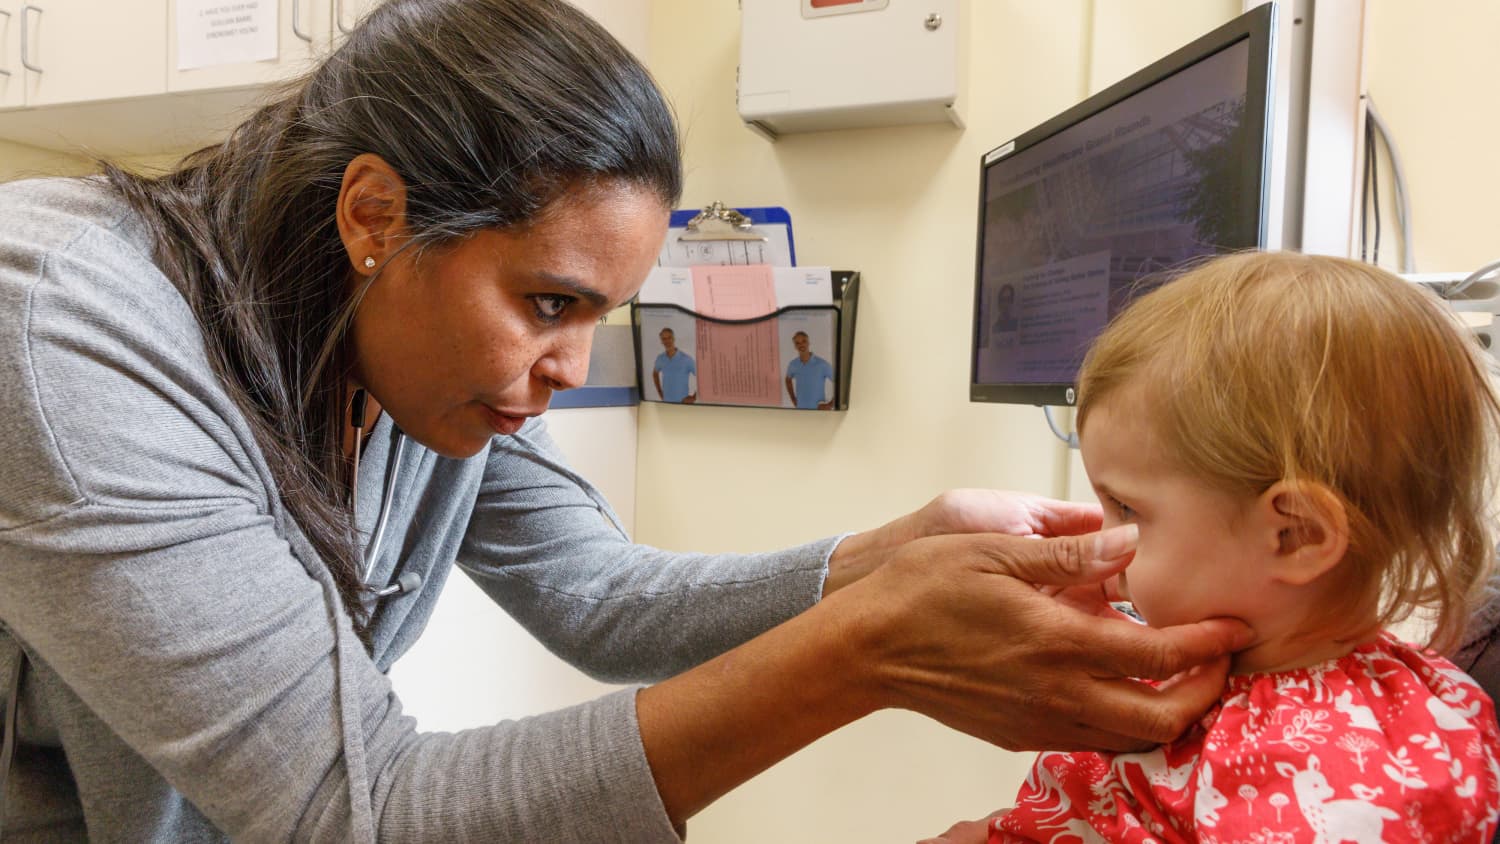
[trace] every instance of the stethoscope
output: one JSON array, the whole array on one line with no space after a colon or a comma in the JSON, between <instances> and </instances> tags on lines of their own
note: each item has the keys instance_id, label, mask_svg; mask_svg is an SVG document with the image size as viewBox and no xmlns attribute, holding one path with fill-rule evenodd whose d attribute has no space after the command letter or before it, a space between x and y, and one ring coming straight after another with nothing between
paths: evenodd
<instances>
[{"instance_id":1,"label":"stethoscope","mask_svg":"<svg viewBox=\"0 0 1500 844\"><path fill-rule=\"evenodd\" d=\"M370 580L384 540L393 500L395 485L407 438L399 429L395 429L395 446L386 474L377 521L369 544L363 557L360 579L365 586L373 590L372 602L404 593L415 592L422 584L422 576L416 572L401 572L398 560L396 578L383 587L376 589ZM367 397L363 388L355 391L351 404L351 423L355 432L350 505L352 510L357 510L359 468L364 432L364 421Z\"/></svg>"}]
</instances>

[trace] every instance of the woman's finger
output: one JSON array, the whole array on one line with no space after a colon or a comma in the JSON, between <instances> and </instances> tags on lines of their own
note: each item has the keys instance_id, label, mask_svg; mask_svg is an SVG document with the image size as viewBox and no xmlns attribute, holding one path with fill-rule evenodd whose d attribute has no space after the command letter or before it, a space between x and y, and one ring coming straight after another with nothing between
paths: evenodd
<instances>
[{"instance_id":1,"label":"woman's finger","mask_svg":"<svg viewBox=\"0 0 1500 844\"><path fill-rule=\"evenodd\" d=\"M1127 565L1132 557L1138 540L1138 530L1135 525L1124 525L1093 533L1033 540L1025 540L1007 536L972 537L975 550L988 556L996 565L999 572L1030 583L1070 586L1099 582L1117 573Z\"/></svg>"},{"instance_id":2,"label":"woman's finger","mask_svg":"<svg viewBox=\"0 0 1500 844\"><path fill-rule=\"evenodd\" d=\"M1033 520L1033 529L1039 535L1051 537L1072 536L1101 530L1103 524L1102 509L1097 503L1089 504L1036 497L1027 500L1026 504Z\"/></svg>"},{"instance_id":3,"label":"woman's finger","mask_svg":"<svg viewBox=\"0 0 1500 844\"><path fill-rule=\"evenodd\" d=\"M1237 619L1219 618L1158 629L1121 619L1097 618L1079 631L1080 642L1089 656L1096 676L1167 680L1190 668L1230 655L1252 643L1254 634L1250 627Z\"/></svg>"}]
</instances>

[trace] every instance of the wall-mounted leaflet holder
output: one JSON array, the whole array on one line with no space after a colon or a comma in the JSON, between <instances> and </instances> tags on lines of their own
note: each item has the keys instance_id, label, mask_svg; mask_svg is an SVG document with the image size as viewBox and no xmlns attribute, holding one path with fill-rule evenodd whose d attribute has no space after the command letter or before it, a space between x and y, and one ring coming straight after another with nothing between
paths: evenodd
<instances>
[{"instance_id":1,"label":"wall-mounted leaflet holder","mask_svg":"<svg viewBox=\"0 0 1500 844\"><path fill-rule=\"evenodd\" d=\"M731 209L717 201L700 211L684 210L672 212L669 232L657 261L663 266L772 264L791 267L794 257L790 218L785 208L771 207ZM596 330L586 383L581 387L554 394L550 407L559 408L635 405L641 400L638 359L632 310L623 307L607 317Z\"/></svg>"},{"instance_id":2,"label":"wall-mounted leaflet holder","mask_svg":"<svg viewBox=\"0 0 1500 844\"><path fill-rule=\"evenodd\" d=\"M660 267L653 270L632 307L641 399L663 403L763 407L805 410L847 410L849 401L859 280L859 272L810 267L774 267L767 264Z\"/></svg>"}]
</instances>

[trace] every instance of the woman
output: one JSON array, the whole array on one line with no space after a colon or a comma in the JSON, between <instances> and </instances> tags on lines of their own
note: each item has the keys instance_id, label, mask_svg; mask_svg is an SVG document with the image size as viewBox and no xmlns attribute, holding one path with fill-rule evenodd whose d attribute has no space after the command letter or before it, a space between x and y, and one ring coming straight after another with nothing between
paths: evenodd
<instances>
[{"instance_id":1,"label":"woman","mask_svg":"<svg viewBox=\"0 0 1500 844\"><path fill-rule=\"evenodd\" d=\"M755 556L673 554L629 544L600 495L561 462L536 417L554 392L581 384L596 318L633 296L653 261L681 187L677 140L669 111L643 68L597 26L558 0L393 0L378 9L320 69L214 146L157 180L108 169L105 179L0 186L0 388L5 389L0 524L0 681L7 679L5 833L18 837L142 840L297 839L674 840L688 817L726 791L821 735L880 707L909 707L1003 746L1125 747L1174 735L1214 699L1241 629L1226 621L1158 632L1100 622L1029 584L1097 582L1126 563L1129 533L1098 533L1098 509L994 493L956 492L875 531ZM383 673L420 633L454 560L552 649L601 679L661 682L556 713L455 735L415 733ZM1161 692L1121 678L1167 676L1197 665L1209 666Z\"/></svg>"}]
</instances>

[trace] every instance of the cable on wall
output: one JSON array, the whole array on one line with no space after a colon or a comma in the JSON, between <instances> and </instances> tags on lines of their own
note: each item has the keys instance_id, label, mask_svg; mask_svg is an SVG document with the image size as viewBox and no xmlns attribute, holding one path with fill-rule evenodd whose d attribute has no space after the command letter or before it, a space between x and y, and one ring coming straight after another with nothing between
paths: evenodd
<instances>
[{"instance_id":1,"label":"cable on wall","mask_svg":"<svg viewBox=\"0 0 1500 844\"><path fill-rule=\"evenodd\" d=\"M1053 408L1050 406L1043 406L1044 413L1049 427L1054 435L1072 449L1079 449L1079 440L1076 432L1069 433L1063 431L1056 421L1053 414Z\"/></svg>"},{"instance_id":2,"label":"cable on wall","mask_svg":"<svg viewBox=\"0 0 1500 844\"><path fill-rule=\"evenodd\" d=\"M1415 252L1409 191L1401 156L1388 125L1381 116L1371 95L1366 94L1364 98L1366 114L1366 156L1368 160L1379 154L1377 146L1371 139L1371 128L1376 139L1384 146L1391 166L1391 179L1394 190L1394 208L1401 241L1401 273L1416 273ZM1366 197L1375 202L1376 260L1378 264L1379 217L1378 186L1368 179L1373 172L1373 168L1367 166ZM1362 224L1362 257L1364 250L1364 232Z\"/></svg>"}]
</instances>

